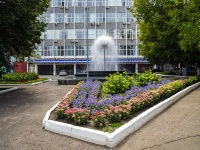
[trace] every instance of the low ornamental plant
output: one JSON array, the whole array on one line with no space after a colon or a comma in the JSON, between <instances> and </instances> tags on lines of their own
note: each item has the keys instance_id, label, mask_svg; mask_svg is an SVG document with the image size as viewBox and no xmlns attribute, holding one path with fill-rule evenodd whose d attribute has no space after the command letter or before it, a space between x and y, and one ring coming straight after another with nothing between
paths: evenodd
<instances>
[{"instance_id":1,"label":"low ornamental plant","mask_svg":"<svg viewBox=\"0 0 200 150\"><path fill-rule=\"evenodd\" d=\"M72 122L73 122L78 125L81 125L86 124L90 116L90 111L84 108L85 109L79 108L70 108L66 110L65 109L65 114L67 121Z\"/></svg>"},{"instance_id":2,"label":"low ornamental plant","mask_svg":"<svg viewBox=\"0 0 200 150\"><path fill-rule=\"evenodd\" d=\"M106 76L106 82L103 83L103 87L102 89L104 93L109 94L118 94L123 93L127 90L128 90L133 86L137 85L133 77L130 76L126 73L128 72L125 72L121 74L118 72L112 75L111 73L107 78Z\"/></svg>"},{"instance_id":3,"label":"low ornamental plant","mask_svg":"<svg viewBox=\"0 0 200 150\"><path fill-rule=\"evenodd\" d=\"M104 110L105 113L108 119L111 123L116 122L120 122L120 120L128 118L130 116L132 107L131 106L130 104L126 105L125 104L121 104L117 106L114 106L110 105L109 108Z\"/></svg>"},{"instance_id":4,"label":"low ornamental plant","mask_svg":"<svg viewBox=\"0 0 200 150\"><path fill-rule=\"evenodd\" d=\"M174 80L168 79L162 79L157 83L153 82L149 82L146 86L134 86L130 89L121 94L110 94L105 97L101 97L102 88L102 84L98 81L91 81L79 84L75 91L72 90L60 104L56 107L57 113L57 117L61 116L61 118L66 118L68 122L72 122L75 124L80 125L87 124L91 120L96 127L101 128L106 131L107 129L110 133L111 128L105 125L113 123L121 123L121 121L126 119L136 112L144 109L145 108L150 107L154 105L160 101L165 99L178 92L186 87L199 81L199 77L188 77L190 78Z\"/></svg>"},{"instance_id":5,"label":"low ornamental plant","mask_svg":"<svg viewBox=\"0 0 200 150\"><path fill-rule=\"evenodd\" d=\"M93 122L96 127L101 127L105 126L105 124L106 114L103 112L95 111L90 117L90 118Z\"/></svg>"},{"instance_id":6,"label":"low ornamental plant","mask_svg":"<svg viewBox=\"0 0 200 150\"><path fill-rule=\"evenodd\" d=\"M150 82L155 81L153 82L159 83L160 81L160 77L158 76L154 73L151 72L153 71L146 71L143 73L136 73L135 75L135 79L134 77L135 81L136 79L137 85L141 86L145 86L146 85Z\"/></svg>"},{"instance_id":7,"label":"low ornamental plant","mask_svg":"<svg viewBox=\"0 0 200 150\"><path fill-rule=\"evenodd\" d=\"M81 87L84 82L82 81L80 82L73 88L69 94L67 94L65 98L63 98L56 108L56 110L57 118L60 119L66 118L65 111L66 110L69 108L70 108L71 103L72 103L80 90Z\"/></svg>"},{"instance_id":8,"label":"low ornamental plant","mask_svg":"<svg viewBox=\"0 0 200 150\"><path fill-rule=\"evenodd\" d=\"M39 78L39 75L37 73L33 72L22 72L20 73L16 73L4 74L2 77L2 81L11 82L22 82L30 80L34 80Z\"/></svg>"}]
</instances>

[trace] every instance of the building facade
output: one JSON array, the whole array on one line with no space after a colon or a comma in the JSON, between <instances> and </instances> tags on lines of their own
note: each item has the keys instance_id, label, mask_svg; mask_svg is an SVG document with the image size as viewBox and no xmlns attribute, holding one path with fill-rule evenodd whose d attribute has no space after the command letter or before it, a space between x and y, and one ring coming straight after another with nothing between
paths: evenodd
<instances>
[{"instance_id":1,"label":"building facade","mask_svg":"<svg viewBox=\"0 0 200 150\"><path fill-rule=\"evenodd\" d=\"M99 36L104 35L112 37L116 45L117 57L116 68L119 70L126 70L129 72L140 72L149 69L148 61L144 60L140 54L137 47L139 30L130 11L132 6L133 0L52 0L51 6L43 16L48 24L45 31L42 35L43 41L39 46L36 52L42 56L38 59L34 59L33 64L37 73L42 74L49 74L58 75L60 70L67 70L68 74L74 74L82 72L86 70L87 64L92 58L91 54L94 49L93 43ZM88 51L89 59L87 59L87 53ZM91 63L90 68L94 67ZM109 63L105 64L109 66Z\"/></svg>"}]
</instances>

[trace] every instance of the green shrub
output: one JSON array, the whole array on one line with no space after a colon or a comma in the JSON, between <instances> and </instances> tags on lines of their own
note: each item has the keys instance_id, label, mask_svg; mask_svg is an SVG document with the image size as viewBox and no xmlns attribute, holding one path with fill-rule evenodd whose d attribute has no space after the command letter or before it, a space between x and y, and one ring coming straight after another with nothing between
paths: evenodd
<instances>
[{"instance_id":1,"label":"green shrub","mask_svg":"<svg viewBox=\"0 0 200 150\"><path fill-rule=\"evenodd\" d=\"M151 72L153 71L146 71L143 73L136 73L135 75L135 79L138 85L140 86L144 86L148 84L148 82L156 81L154 82L158 83L160 82L160 77L158 76L154 73Z\"/></svg>"},{"instance_id":2,"label":"green shrub","mask_svg":"<svg viewBox=\"0 0 200 150\"><path fill-rule=\"evenodd\" d=\"M123 72L125 73L121 74L118 72L112 75L111 74L107 77L106 78L106 82L103 83L103 85L102 89L104 93L109 94L118 94L123 93L127 90L131 88L132 86L136 85L136 83L133 77L130 76L126 73L128 72Z\"/></svg>"},{"instance_id":3,"label":"green shrub","mask_svg":"<svg viewBox=\"0 0 200 150\"><path fill-rule=\"evenodd\" d=\"M25 81L38 79L39 75L37 73L31 72L24 72L20 73L16 73L4 74L2 77L2 81L11 82L23 82Z\"/></svg>"}]
</instances>

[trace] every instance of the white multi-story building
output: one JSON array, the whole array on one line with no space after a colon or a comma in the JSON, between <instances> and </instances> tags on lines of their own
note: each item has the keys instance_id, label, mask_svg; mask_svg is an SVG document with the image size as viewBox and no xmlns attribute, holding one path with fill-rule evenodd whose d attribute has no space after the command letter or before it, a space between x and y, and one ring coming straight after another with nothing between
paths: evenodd
<instances>
[{"instance_id":1,"label":"white multi-story building","mask_svg":"<svg viewBox=\"0 0 200 150\"><path fill-rule=\"evenodd\" d=\"M44 15L48 24L42 36L44 40L38 48L38 52L41 56L41 59L34 59L35 71L41 74L51 74L55 75L59 73L60 70L67 70L69 74L75 74L86 70L87 64L87 50L89 53L89 60L91 60L91 53L94 49L93 46L95 39L102 35L107 35L113 38L117 48L117 60L116 65L119 70L126 70L129 72L138 72L149 69L148 61L144 60L137 48L137 42L139 31L133 17L129 10L132 6L133 0L52 0L51 6Z\"/></svg>"}]
</instances>

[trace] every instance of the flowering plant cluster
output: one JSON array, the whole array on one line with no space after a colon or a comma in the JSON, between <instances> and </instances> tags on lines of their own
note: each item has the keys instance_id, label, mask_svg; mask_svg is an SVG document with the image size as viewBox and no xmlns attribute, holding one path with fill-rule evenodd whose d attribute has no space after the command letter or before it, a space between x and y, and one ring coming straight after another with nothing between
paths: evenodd
<instances>
[{"instance_id":1,"label":"flowering plant cluster","mask_svg":"<svg viewBox=\"0 0 200 150\"><path fill-rule=\"evenodd\" d=\"M57 118L62 119L66 117L64 111L71 107L70 106L70 105L74 99L77 95L81 87L81 86L84 82L82 81L80 82L72 89L70 93L65 96L67 97L64 97L58 105L56 109Z\"/></svg>"},{"instance_id":2,"label":"flowering plant cluster","mask_svg":"<svg viewBox=\"0 0 200 150\"><path fill-rule=\"evenodd\" d=\"M160 83L150 82L145 86L134 86L130 89L121 94L110 94L105 97L101 96L102 90L102 83L98 81L89 81L81 84L75 88L73 88L77 90L71 92L63 101L62 100L56 109L58 118L59 118L59 115L64 118L66 118L68 122L73 122L79 125L86 124L89 120L93 121L94 125L97 127L102 127L106 125L105 121L106 122L115 123L125 119L131 116L135 112L154 105L160 101L170 96L188 86L199 81L198 77L190 77L187 79L174 80L170 79L161 79ZM72 96L70 96L71 93L75 94ZM59 112L59 109L63 110Z\"/></svg>"},{"instance_id":3,"label":"flowering plant cluster","mask_svg":"<svg viewBox=\"0 0 200 150\"><path fill-rule=\"evenodd\" d=\"M78 108L70 108L66 110L65 111L66 119L70 122L74 122L76 124L81 125L86 124L88 119L90 115L90 111L86 109Z\"/></svg>"},{"instance_id":4,"label":"flowering plant cluster","mask_svg":"<svg viewBox=\"0 0 200 150\"><path fill-rule=\"evenodd\" d=\"M98 81L94 81L90 80L90 81L84 83L81 87L81 89L77 96L75 100L73 101L72 106L76 108L86 108L92 111L95 111L98 104L98 97L101 92L101 87L102 83Z\"/></svg>"},{"instance_id":5,"label":"flowering plant cluster","mask_svg":"<svg viewBox=\"0 0 200 150\"><path fill-rule=\"evenodd\" d=\"M102 127L106 124L105 123L106 116L104 112L96 111L91 115L90 119L91 117L91 119L94 123L96 127Z\"/></svg>"},{"instance_id":6,"label":"flowering plant cluster","mask_svg":"<svg viewBox=\"0 0 200 150\"><path fill-rule=\"evenodd\" d=\"M128 118L130 116L132 107L131 106L130 104L121 104L117 106L114 106L110 105L109 108L104 110L104 112L105 112L108 119L111 123L114 122L120 122L120 120Z\"/></svg>"}]
</instances>

